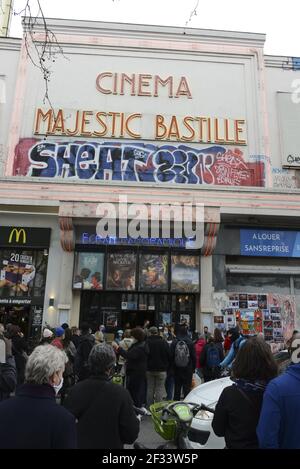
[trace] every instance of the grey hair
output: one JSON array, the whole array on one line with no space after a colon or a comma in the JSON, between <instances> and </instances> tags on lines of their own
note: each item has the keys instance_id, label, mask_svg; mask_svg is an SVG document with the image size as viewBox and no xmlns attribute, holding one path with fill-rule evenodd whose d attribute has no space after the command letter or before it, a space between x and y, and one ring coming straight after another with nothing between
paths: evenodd
<instances>
[{"instance_id":1,"label":"grey hair","mask_svg":"<svg viewBox=\"0 0 300 469\"><path fill-rule=\"evenodd\" d=\"M50 379L54 373L64 370L66 364L68 360L67 356L65 352L52 345L42 345L36 347L33 351L29 357L26 365L25 374L25 379L26 383L39 384L49 384Z\"/></svg>"},{"instance_id":2,"label":"grey hair","mask_svg":"<svg viewBox=\"0 0 300 469\"><path fill-rule=\"evenodd\" d=\"M116 356L114 351L111 345L105 343L101 343L93 346L88 359L89 368L90 368L91 375L96 376L103 374L111 369L116 363Z\"/></svg>"}]
</instances>

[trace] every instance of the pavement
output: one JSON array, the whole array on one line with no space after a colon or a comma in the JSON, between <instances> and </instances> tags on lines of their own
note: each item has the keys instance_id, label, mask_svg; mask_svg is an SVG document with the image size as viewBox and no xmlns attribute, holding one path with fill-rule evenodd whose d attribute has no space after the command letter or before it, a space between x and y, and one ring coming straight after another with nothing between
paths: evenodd
<instances>
[{"instance_id":1,"label":"pavement","mask_svg":"<svg viewBox=\"0 0 300 469\"><path fill-rule=\"evenodd\" d=\"M150 449L154 449L158 446L167 442L157 434L154 427L151 416L143 416L140 426L140 430L139 435L137 441L145 446ZM133 445L125 445L124 447L127 449L133 449Z\"/></svg>"}]
</instances>

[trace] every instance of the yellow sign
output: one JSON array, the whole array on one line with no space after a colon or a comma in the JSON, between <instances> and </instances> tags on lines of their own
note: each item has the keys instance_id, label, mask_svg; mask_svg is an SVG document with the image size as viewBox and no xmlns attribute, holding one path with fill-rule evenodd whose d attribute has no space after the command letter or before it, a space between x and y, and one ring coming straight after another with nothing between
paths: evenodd
<instances>
[{"instance_id":1,"label":"yellow sign","mask_svg":"<svg viewBox=\"0 0 300 469\"><path fill-rule=\"evenodd\" d=\"M15 234L15 239L16 243L19 243L19 241L22 234L22 240L24 245L26 242L26 233L24 229L23 228L17 229L18 228L13 228L11 231L9 238L9 243L12 243L13 238Z\"/></svg>"}]
</instances>

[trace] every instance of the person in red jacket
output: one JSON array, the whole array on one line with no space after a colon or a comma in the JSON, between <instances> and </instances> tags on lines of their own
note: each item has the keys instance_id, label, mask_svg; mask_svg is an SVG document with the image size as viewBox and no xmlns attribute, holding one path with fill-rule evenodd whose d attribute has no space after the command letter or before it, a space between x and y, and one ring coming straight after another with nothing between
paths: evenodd
<instances>
[{"instance_id":1,"label":"person in red jacket","mask_svg":"<svg viewBox=\"0 0 300 469\"><path fill-rule=\"evenodd\" d=\"M231 347L231 339L229 335L229 330L228 332L227 330L226 335L223 346L224 347L224 351L225 357L229 351Z\"/></svg>"},{"instance_id":2,"label":"person in red jacket","mask_svg":"<svg viewBox=\"0 0 300 469\"><path fill-rule=\"evenodd\" d=\"M55 338L51 343L51 345L55 346L61 350L65 349L64 348L63 344L63 340L65 337L65 330L61 327L57 327L55 330Z\"/></svg>"},{"instance_id":3,"label":"person in red jacket","mask_svg":"<svg viewBox=\"0 0 300 469\"><path fill-rule=\"evenodd\" d=\"M196 360L196 370L195 370L197 374L201 379L202 381L203 377L202 366L201 367L200 360L200 356L206 344L205 336L204 335L200 335L198 339L195 343L194 348L195 346Z\"/></svg>"}]
</instances>

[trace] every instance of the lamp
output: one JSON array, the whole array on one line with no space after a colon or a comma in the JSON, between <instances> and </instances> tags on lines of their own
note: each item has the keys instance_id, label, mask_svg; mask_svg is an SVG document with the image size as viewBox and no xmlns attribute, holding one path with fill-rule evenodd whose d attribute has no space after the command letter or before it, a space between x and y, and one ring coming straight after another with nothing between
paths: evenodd
<instances>
[{"instance_id":1,"label":"lamp","mask_svg":"<svg viewBox=\"0 0 300 469\"><path fill-rule=\"evenodd\" d=\"M52 297L50 298L49 299L49 307L53 307L54 305L54 298Z\"/></svg>"}]
</instances>

